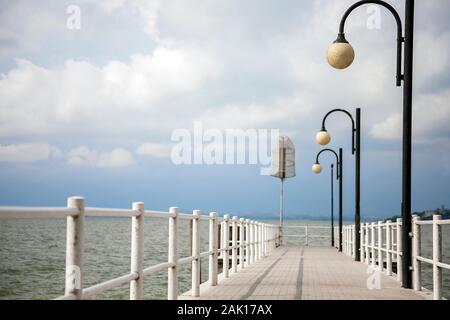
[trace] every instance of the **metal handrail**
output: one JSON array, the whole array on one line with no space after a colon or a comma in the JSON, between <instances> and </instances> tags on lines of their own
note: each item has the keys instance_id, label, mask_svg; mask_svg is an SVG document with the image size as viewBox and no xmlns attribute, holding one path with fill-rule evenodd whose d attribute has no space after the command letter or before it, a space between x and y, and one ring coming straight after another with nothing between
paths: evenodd
<instances>
[{"instance_id":1,"label":"metal handrail","mask_svg":"<svg viewBox=\"0 0 450 320\"><path fill-rule=\"evenodd\" d=\"M412 253L413 288L417 291L422 290L421 264L422 262L433 266L433 300L443 300L442 289L443 284L442 271L444 269L450 270L450 264L442 262L442 226L450 225L450 220L442 220L441 215L434 215L432 220L421 220L418 216L414 216L412 220L412 240L413 240ZM403 255L401 244L402 219L397 219L396 222L389 221L366 223L361 224L361 234L359 235L361 239L361 261L378 268L379 271L385 271L387 275L393 276L392 266L395 258L397 264L397 271L396 278L400 283L402 280L402 270L399 266L401 265ZM432 247L433 257L431 258L421 256L421 226L431 225L433 229L432 236ZM354 255L355 235L352 231L354 226L345 226L343 231L344 253L351 256ZM386 267L383 266L386 261Z\"/></svg>"},{"instance_id":2,"label":"metal handrail","mask_svg":"<svg viewBox=\"0 0 450 320\"><path fill-rule=\"evenodd\" d=\"M209 280L212 285L218 285L218 253L228 256L229 251L232 251L232 271L236 272L268 255L276 246L280 236L278 226L234 217L230 220L228 214L221 218L215 212L208 215L201 215L197 209L192 214L180 213L176 207L172 207L166 212L162 211L144 210L144 203L133 203L132 209L94 208L84 206L84 198L78 197L68 198L68 206L64 208L30 207L0 207L0 219L26 219L67 218L66 277L65 294L56 299L61 300L73 300L91 297L126 284L130 283L130 300L143 299L143 277L166 270L168 271L168 299L173 300L178 298L177 266L192 263L192 294L197 297L200 293L200 280L199 276L200 260L204 258L209 258ZM93 285L87 288L83 288L84 223L86 216L93 217L128 217L132 219L131 264L131 273ZM144 217L157 218L164 218L169 220L169 234L168 261L143 269ZM191 241L192 253L189 257L178 257L178 230L177 225L179 220L190 220L192 231ZM209 221L209 250L205 252L200 252L200 221ZM219 229L223 239L224 235L231 239L232 244L218 241ZM229 276L228 263L223 269L224 278ZM233 230L230 235L229 226Z\"/></svg>"}]
</instances>

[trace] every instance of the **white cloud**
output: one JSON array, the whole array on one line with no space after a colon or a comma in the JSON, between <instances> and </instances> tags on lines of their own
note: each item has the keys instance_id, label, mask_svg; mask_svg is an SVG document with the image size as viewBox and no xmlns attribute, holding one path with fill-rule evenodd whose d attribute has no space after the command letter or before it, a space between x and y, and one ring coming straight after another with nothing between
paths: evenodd
<instances>
[{"instance_id":1,"label":"white cloud","mask_svg":"<svg viewBox=\"0 0 450 320\"><path fill-rule=\"evenodd\" d=\"M7 162L21 162L26 163L38 161L43 160L47 160L52 157L60 157L61 153L59 149L46 143L26 143L22 144L0 145L0 161Z\"/></svg>"},{"instance_id":2,"label":"white cloud","mask_svg":"<svg viewBox=\"0 0 450 320\"><path fill-rule=\"evenodd\" d=\"M166 158L170 157L171 150L171 146L169 145L162 144L156 143L144 143L137 148L136 153L140 155L152 156L158 158Z\"/></svg>"},{"instance_id":3,"label":"white cloud","mask_svg":"<svg viewBox=\"0 0 450 320\"><path fill-rule=\"evenodd\" d=\"M140 22L142 26L142 31L147 33L152 36L154 40L159 41L159 31L157 26L158 22L160 7L160 0L109 0L107 1L100 1L98 4L102 7L109 13L111 13L124 7L127 6L133 9L139 18Z\"/></svg>"},{"instance_id":4,"label":"white cloud","mask_svg":"<svg viewBox=\"0 0 450 320\"><path fill-rule=\"evenodd\" d=\"M157 113L160 104L167 100L193 93L201 89L205 82L213 78L218 72L218 66L211 57L198 50L185 48L174 48L158 47L149 55L136 54L132 55L129 62L111 61L101 68L88 62L68 60L61 69L49 69L40 67L27 60L17 60L17 66L0 77L0 136L14 136L19 133L46 134L79 130L80 126L99 129L106 127L115 132L118 119L124 125L139 122L137 115ZM102 122L97 121L98 114L102 114ZM163 125L163 121L155 121L155 125Z\"/></svg>"},{"instance_id":5,"label":"white cloud","mask_svg":"<svg viewBox=\"0 0 450 320\"><path fill-rule=\"evenodd\" d=\"M66 160L69 165L100 167L107 168L124 167L129 166L135 163L134 159L130 152L122 148L116 148L110 151L102 152L91 149L85 146L81 146L73 149L67 152L62 151L58 148L47 143L23 143L19 144L0 145L0 162L27 163L49 160L53 158L62 160Z\"/></svg>"},{"instance_id":6,"label":"white cloud","mask_svg":"<svg viewBox=\"0 0 450 320\"><path fill-rule=\"evenodd\" d=\"M374 125L371 130L371 135L376 138L383 139L397 139L402 136L402 115L397 113L396 113L385 120L381 122Z\"/></svg>"},{"instance_id":7,"label":"white cloud","mask_svg":"<svg viewBox=\"0 0 450 320\"><path fill-rule=\"evenodd\" d=\"M84 166L106 168L110 168L125 167L130 166L134 164L134 160L130 152L124 149L120 148L115 149L109 152L101 152L94 150L92 150L85 146L80 146L68 152L68 164L78 166Z\"/></svg>"},{"instance_id":8,"label":"white cloud","mask_svg":"<svg viewBox=\"0 0 450 320\"><path fill-rule=\"evenodd\" d=\"M13 55L19 52L22 54L27 53L36 53L42 48L43 44L48 42L49 38L49 34L61 36L66 29L65 27L66 7L50 6L50 8L44 3L21 1L10 2L8 1L1 1L0 5L2 9L0 12L0 44L2 49L0 52L0 59L9 58ZM56 15L58 12L55 7L60 10L60 16Z\"/></svg>"},{"instance_id":9,"label":"white cloud","mask_svg":"<svg viewBox=\"0 0 450 320\"><path fill-rule=\"evenodd\" d=\"M401 111L401 88L395 88L395 21L383 10L381 30L368 30L366 26L367 13L362 9L348 20L347 33L358 54L352 67L344 71L335 71L327 65L325 55L327 47L335 38L340 18L352 1L288 1L282 5L265 5L252 8L252 3L212 1L197 3L186 0L107 0L99 2L88 0L81 2L82 10L92 9L96 19L89 22L89 31L106 33L96 47L95 61L107 61L102 64L68 59L61 67L44 67L39 57L22 59L8 72L0 77L0 137L16 138L18 134L49 137L55 135L70 138L73 145L85 145L85 139L130 139L119 145L129 147L139 141L145 141L150 135L153 142L167 140L172 130L178 127L190 127L195 119L209 127L222 128L280 128L283 132L295 130L302 137L313 135L325 112L334 107L344 107L350 110L360 106L363 110L363 129L374 138L390 139L401 135L399 116L392 113ZM443 13L441 27L431 30L419 24L416 43L426 43L416 48L416 86L422 91L438 83L448 87L448 81L433 81L444 77L449 65L449 32L444 32L447 22ZM446 128L444 120L448 111L443 103L449 97L439 91L423 108L419 103L420 97L415 100L415 139L424 139ZM53 24L55 12L65 18L65 11L47 3L31 21L47 16L38 27L46 37L62 37ZM120 37L131 50L125 51L121 42L118 57L129 55L129 59L111 60L115 53L103 51L113 48ZM138 151L154 156L163 156L164 149L154 145ZM57 55L67 51L67 41L58 42L65 48L43 48L40 40L41 49ZM88 32L63 36L80 40L80 48L91 43L91 38L77 37ZM121 24L136 17L146 35L136 35L136 25ZM425 6L434 8L430 18L439 14L438 3L422 4L418 11L423 12ZM9 30L21 30L26 27L27 19L21 19L20 28L13 28L14 22L8 19ZM332 125L346 130L348 125L345 121L335 121ZM90 50L81 49L76 54L92 55ZM155 46L151 54L136 54L144 51ZM148 39L148 43L137 45L135 40ZM32 42L32 34L25 33L25 40ZM22 6L10 6L15 14ZM95 140L88 144L95 149ZM119 28L123 33L115 34Z\"/></svg>"},{"instance_id":10,"label":"white cloud","mask_svg":"<svg viewBox=\"0 0 450 320\"><path fill-rule=\"evenodd\" d=\"M427 94L416 94L413 103L413 132L416 142L426 143L430 141L446 139L450 144L450 130L448 124L450 121L450 89L442 92ZM397 139L402 136L402 125L403 119L401 113L396 113L381 121L373 125L371 132L372 137L383 139Z\"/></svg>"}]
</instances>

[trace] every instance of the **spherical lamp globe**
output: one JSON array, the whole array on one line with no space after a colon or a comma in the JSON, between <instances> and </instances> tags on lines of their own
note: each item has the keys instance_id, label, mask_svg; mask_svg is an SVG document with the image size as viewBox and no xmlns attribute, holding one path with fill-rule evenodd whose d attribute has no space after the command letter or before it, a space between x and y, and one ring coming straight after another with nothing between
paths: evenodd
<instances>
[{"instance_id":1,"label":"spherical lamp globe","mask_svg":"<svg viewBox=\"0 0 450 320\"><path fill-rule=\"evenodd\" d=\"M322 171L322 167L321 165L316 163L316 165L315 163L312 167L312 172L316 174L320 174Z\"/></svg>"},{"instance_id":2,"label":"spherical lamp globe","mask_svg":"<svg viewBox=\"0 0 450 320\"><path fill-rule=\"evenodd\" d=\"M326 145L330 143L331 139L331 138L330 134L326 131L321 130L323 131L318 132L316 136L316 140L318 144L322 145Z\"/></svg>"},{"instance_id":3,"label":"spherical lamp globe","mask_svg":"<svg viewBox=\"0 0 450 320\"><path fill-rule=\"evenodd\" d=\"M328 62L333 68L338 69L345 69L351 65L355 57L355 53L353 47L346 41L338 38L328 49L327 54L327 58Z\"/></svg>"}]
</instances>

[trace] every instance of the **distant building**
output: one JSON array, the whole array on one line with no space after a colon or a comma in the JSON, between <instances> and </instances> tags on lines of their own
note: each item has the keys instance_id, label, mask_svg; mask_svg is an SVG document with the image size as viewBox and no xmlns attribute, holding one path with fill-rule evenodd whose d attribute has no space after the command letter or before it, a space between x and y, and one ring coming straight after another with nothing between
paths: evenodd
<instances>
[{"instance_id":1,"label":"distant building","mask_svg":"<svg viewBox=\"0 0 450 320\"><path fill-rule=\"evenodd\" d=\"M430 219L435 215L438 213L435 211L425 211L422 216L421 218L424 219Z\"/></svg>"}]
</instances>

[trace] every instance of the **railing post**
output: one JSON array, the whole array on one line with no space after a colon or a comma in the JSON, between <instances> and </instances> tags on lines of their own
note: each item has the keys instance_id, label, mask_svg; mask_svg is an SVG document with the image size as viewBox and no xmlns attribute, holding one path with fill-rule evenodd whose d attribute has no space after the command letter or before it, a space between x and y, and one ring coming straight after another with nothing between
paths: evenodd
<instances>
[{"instance_id":1,"label":"railing post","mask_svg":"<svg viewBox=\"0 0 450 320\"><path fill-rule=\"evenodd\" d=\"M237 233L238 235L237 228L237 224L238 218L237 216L233 216L232 221L232 271L233 273L237 273Z\"/></svg>"},{"instance_id":2,"label":"railing post","mask_svg":"<svg viewBox=\"0 0 450 320\"><path fill-rule=\"evenodd\" d=\"M264 239L263 246L263 256L266 257L268 253L268 248L267 231L267 227L265 223L262 224L263 234L263 241Z\"/></svg>"},{"instance_id":3,"label":"railing post","mask_svg":"<svg viewBox=\"0 0 450 320\"><path fill-rule=\"evenodd\" d=\"M421 253L420 242L421 244L421 238L420 225L416 222L420 222L420 217L414 215L413 220L413 243L412 247L413 255L413 288L417 291L421 291L421 263L417 258Z\"/></svg>"},{"instance_id":4,"label":"railing post","mask_svg":"<svg viewBox=\"0 0 450 320\"><path fill-rule=\"evenodd\" d=\"M376 265L375 248L375 222L372 222L371 227L371 253L372 265L374 269Z\"/></svg>"},{"instance_id":5,"label":"railing post","mask_svg":"<svg viewBox=\"0 0 450 320\"><path fill-rule=\"evenodd\" d=\"M192 256L195 258L192 261L192 286L191 291L193 297L200 297L200 281L201 283L200 274L200 263L201 265L200 256L200 218L201 214L200 210L193 210L192 229Z\"/></svg>"},{"instance_id":6,"label":"railing post","mask_svg":"<svg viewBox=\"0 0 450 320\"><path fill-rule=\"evenodd\" d=\"M220 243L219 248L222 249L223 249L225 245L224 244L224 221L222 220L219 224L219 232L220 236L219 239ZM223 262L223 251L221 249L219 253L219 258L221 258Z\"/></svg>"},{"instance_id":7,"label":"railing post","mask_svg":"<svg viewBox=\"0 0 450 320\"><path fill-rule=\"evenodd\" d=\"M363 234L360 227L359 234L356 234L356 232L357 228L355 226L355 255L357 255L359 251L360 261L364 261L363 259L364 253L362 249L362 244L364 240ZM356 237L359 237L359 243L360 245L357 249L356 244Z\"/></svg>"},{"instance_id":8,"label":"railing post","mask_svg":"<svg viewBox=\"0 0 450 320\"><path fill-rule=\"evenodd\" d=\"M347 242L348 254L351 258L352 254L352 226L349 225L347 228Z\"/></svg>"},{"instance_id":9,"label":"railing post","mask_svg":"<svg viewBox=\"0 0 450 320\"><path fill-rule=\"evenodd\" d=\"M359 237L360 235L360 249L359 247L360 252L361 262L365 263L365 251L364 242L365 238L364 234L365 230L364 228L364 224L361 224L360 232Z\"/></svg>"},{"instance_id":10,"label":"railing post","mask_svg":"<svg viewBox=\"0 0 450 320\"><path fill-rule=\"evenodd\" d=\"M271 226L270 229L270 238L271 242L270 247L270 251L274 250L276 248L275 237L275 233L273 229L273 226Z\"/></svg>"},{"instance_id":11,"label":"railing post","mask_svg":"<svg viewBox=\"0 0 450 320\"><path fill-rule=\"evenodd\" d=\"M342 238L343 244L343 250L346 255L348 255L348 237L347 226L344 226L343 229L343 234Z\"/></svg>"},{"instance_id":12,"label":"railing post","mask_svg":"<svg viewBox=\"0 0 450 320\"><path fill-rule=\"evenodd\" d=\"M169 231L168 262L173 265L168 268L168 300L178 300L178 281L177 274L178 252L178 213L179 209L176 207L171 207L168 212L172 215L169 219Z\"/></svg>"},{"instance_id":13,"label":"railing post","mask_svg":"<svg viewBox=\"0 0 450 320\"><path fill-rule=\"evenodd\" d=\"M441 226L438 222L442 219L440 215L434 215L433 218L433 300L442 300L442 268L436 264L442 262L442 233Z\"/></svg>"},{"instance_id":14,"label":"railing post","mask_svg":"<svg viewBox=\"0 0 450 320\"><path fill-rule=\"evenodd\" d=\"M349 248L351 256L353 257L354 253L354 241L355 243L354 238L355 236L354 231L354 227L352 226L350 226L349 230L350 246Z\"/></svg>"},{"instance_id":15,"label":"railing post","mask_svg":"<svg viewBox=\"0 0 450 320\"><path fill-rule=\"evenodd\" d=\"M224 243L223 260L223 274L224 278L228 278L229 276L229 215L224 215L223 226L224 228L223 233L224 239Z\"/></svg>"},{"instance_id":16,"label":"railing post","mask_svg":"<svg viewBox=\"0 0 450 320\"><path fill-rule=\"evenodd\" d=\"M346 232L345 239L345 246L347 251L347 255L349 256L351 255L350 248L350 240L349 235L350 235L348 231L349 231L350 227L348 225L345 229L345 234Z\"/></svg>"},{"instance_id":17,"label":"railing post","mask_svg":"<svg viewBox=\"0 0 450 320\"><path fill-rule=\"evenodd\" d=\"M209 280L211 286L216 286L218 283L218 223L217 219L218 215L215 211L210 213L209 230L209 251L212 252L209 256Z\"/></svg>"},{"instance_id":18,"label":"railing post","mask_svg":"<svg viewBox=\"0 0 450 320\"><path fill-rule=\"evenodd\" d=\"M139 212L139 215L132 217L132 228L131 251L131 273L136 273L138 276L138 278L130 282L130 300L143 300L143 267L144 245L144 202L136 202L132 204L132 209Z\"/></svg>"},{"instance_id":19,"label":"railing post","mask_svg":"<svg viewBox=\"0 0 450 320\"><path fill-rule=\"evenodd\" d=\"M380 221L378 221L378 237L377 235L378 241L378 267L379 271L382 271L383 269L383 254L382 250L383 244L382 238L383 240L382 233L382 222Z\"/></svg>"},{"instance_id":20,"label":"railing post","mask_svg":"<svg viewBox=\"0 0 450 320\"><path fill-rule=\"evenodd\" d=\"M248 219L246 219L245 224L245 262L248 267L250 264L250 242L251 244L250 235L250 220Z\"/></svg>"},{"instance_id":21,"label":"railing post","mask_svg":"<svg viewBox=\"0 0 450 320\"><path fill-rule=\"evenodd\" d=\"M260 257L259 235L259 223L255 221L254 223L255 237L255 261L259 261Z\"/></svg>"},{"instance_id":22,"label":"railing post","mask_svg":"<svg viewBox=\"0 0 450 320\"><path fill-rule=\"evenodd\" d=\"M305 245L308 246L309 246L308 235L308 227L306 224L305 229Z\"/></svg>"},{"instance_id":23,"label":"railing post","mask_svg":"<svg viewBox=\"0 0 450 320\"><path fill-rule=\"evenodd\" d=\"M274 228L274 226L272 226L271 229L271 238L272 240L271 251L275 249L276 249L276 236Z\"/></svg>"},{"instance_id":24,"label":"railing post","mask_svg":"<svg viewBox=\"0 0 450 320\"><path fill-rule=\"evenodd\" d=\"M269 246L269 251L270 253L273 249L273 239L272 226L270 225L268 226L268 230Z\"/></svg>"},{"instance_id":25,"label":"railing post","mask_svg":"<svg viewBox=\"0 0 450 320\"><path fill-rule=\"evenodd\" d=\"M346 226L343 226L342 229L342 249L344 254L346 255L348 254L347 252L346 241L347 243L346 237L347 233L346 235Z\"/></svg>"},{"instance_id":26,"label":"railing post","mask_svg":"<svg viewBox=\"0 0 450 320\"><path fill-rule=\"evenodd\" d=\"M67 208L74 208L78 210L78 215L67 217L66 250L66 262L65 285L65 296L74 295L77 299L81 299L82 297L84 262L84 222L85 200L81 197L69 197L67 203Z\"/></svg>"},{"instance_id":27,"label":"railing post","mask_svg":"<svg viewBox=\"0 0 450 320\"><path fill-rule=\"evenodd\" d=\"M391 251L392 247L391 234L391 227L390 225L391 221L387 221L386 224L386 274L389 276L393 275L392 274L392 255Z\"/></svg>"},{"instance_id":28,"label":"railing post","mask_svg":"<svg viewBox=\"0 0 450 320\"><path fill-rule=\"evenodd\" d=\"M401 238L402 234L401 230L402 226L402 219L398 218L396 222L397 229L396 231L396 235L397 263L397 281L402 282L402 253Z\"/></svg>"},{"instance_id":29,"label":"railing post","mask_svg":"<svg viewBox=\"0 0 450 320\"><path fill-rule=\"evenodd\" d=\"M264 256L264 232L263 223L261 222L259 223L260 233L260 258L262 259Z\"/></svg>"},{"instance_id":30,"label":"railing post","mask_svg":"<svg viewBox=\"0 0 450 320\"><path fill-rule=\"evenodd\" d=\"M267 250L269 254L271 252L273 248L272 247L272 227L271 225L267 225L267 231L268 245Z\"/></svg>"},{"instance_id":31,"label":"railing post","mask_svg":"<svg viewBox=\"0 0 450 320\"><path fill-rule=\"evenodd\" d=\"M344 245L345 254L348 255L348 227L345 227L343 233L344 231L343 240L345 244Z\"/></svg>"},{"instance_id":32,"label":"railing post","mask_svg":"<svg viewBox=\"0 0 450 320\"><path fill-rule=\"evenodd\" d=\"M254 225L254 221L251 220L249 223L250 231L250 264L254 263L255 261L255 238Z\"/></svg>"},{"instance_id":33,"label":"railing post","mask_svg":"<svg viewBox=\"0 0 450 320\"><path fill-rule=\"evenodd\" d=\"M369 227L369 223L366 223L365 226L366 233L365 234L365 261L368 266L370 262L370 261L369 242L369 231L370 231Z\"/></svg>"},{"instance_id":34,"label":"railing post","mask_svg":"<svg viewBox=\"0 0 450 320\"><path fill-rule=\"evenodd\" d=\"M256 223L256 253L258 261L261 260L261 223L257 222Z\"/></svg>"},{"instance_id":35,"label":"railing post","mask_svg":"<svg viewBox=\"0 0 450 320\"><path fill-rule=\"evenodd\" d=\"M349 252L351 257L353 257L354 249L353 244L354 246L354 231L353 226L349 226L348 233L349 231Z\"/></svg>"},{"instance_id":36,"label":"railing post","mask_svg":"<svg viewBox=\"0 0 450 320\"><path fill-rule=\"evenodd\" d=\"M396 253L394 249L395 243L395 226L396 222L392 222L391 220L391 228L390 226L391 234L391 276L393 272L393 266L395 258L395 255Z\"/></svg>"},{"instance_id":37,"label":"railing post","mask_svg":"<svg viewBox=\"0 0 450 320\"><path fill-rule=\"evenodd\" d=\"M239 261L240 269L244 269L245 265L244 261L245 241L244 242L245 230L245 220L244 218L240 218L239 229Z\"/></svg>"},{"instance_id":38,"label":"railing post","mask_svg":"<svg viewBox=\"0 0 450 320\"><path fill-rule=\"evenodd\" d=\"M255 261L256 263L259 259L259 240L258 223L255 221L253 221L254 229L254 249L255 247L254 253L255 257Z\"/></svg>"},{"instance_id":39,"label":"railing post","mask_svg":"<svg viewBox=\"0 0 450 320\"><path fill-rule=\"evenodd\" d=\"M348 232L349 246L349 254L352 258L353 256L353 226L350 225L348 228Z\"/></svg>"},{"instance_id":40,"label":"railing post","mask_svg":"<svg viewBox=\"0 0 450 320\"><path fill-rule=\"evenodd\" d=\"M261 258L261 229L259 223L260 222L256 222L255 224L256 232L256 259L259 261Z\"/></svg>"},{"instance_id":41,"label":"railing post","mask_svg":"<svg viewBox=\"0 0 450 320\"><path fill-rule=\"evenodd\" d=\"M351 226L348 226L347 231L347 241L348 255L351 256L352 256L351 239Z\"/></svg>"},{"instance_id":42,"label":"railing post","mask_svg":"<svg viewBox=\"0 0 450 320\"><path fill-rule=\"evenodd\" d=\"M345 237L346 247L346 253L349 257L350 256L349 251L349 228L348 225L345 229L345 233L346 233Z\"/></svg>"},{"instance_id":43,"label":"railing post","mask_svg":"<svg viewBox=\"0 0 450 320\"><path fill-rule=\"evenodd\" d=\"M262 259L262 250L263 246L262 235L262 223L258 222L257 226L258 228L258 258L259 260Z\"/></svg>"},{"instance_id":44,"label":"railing post","mask_svg":"<svg viewBox=\"0 0 450 320\"><path fill-rule=\"evenodd\" d=\"M262 237L262 257L265 257L266 255L266 240L265 227L265 223L261 223Z\"/></svg>"}]
</instances>

